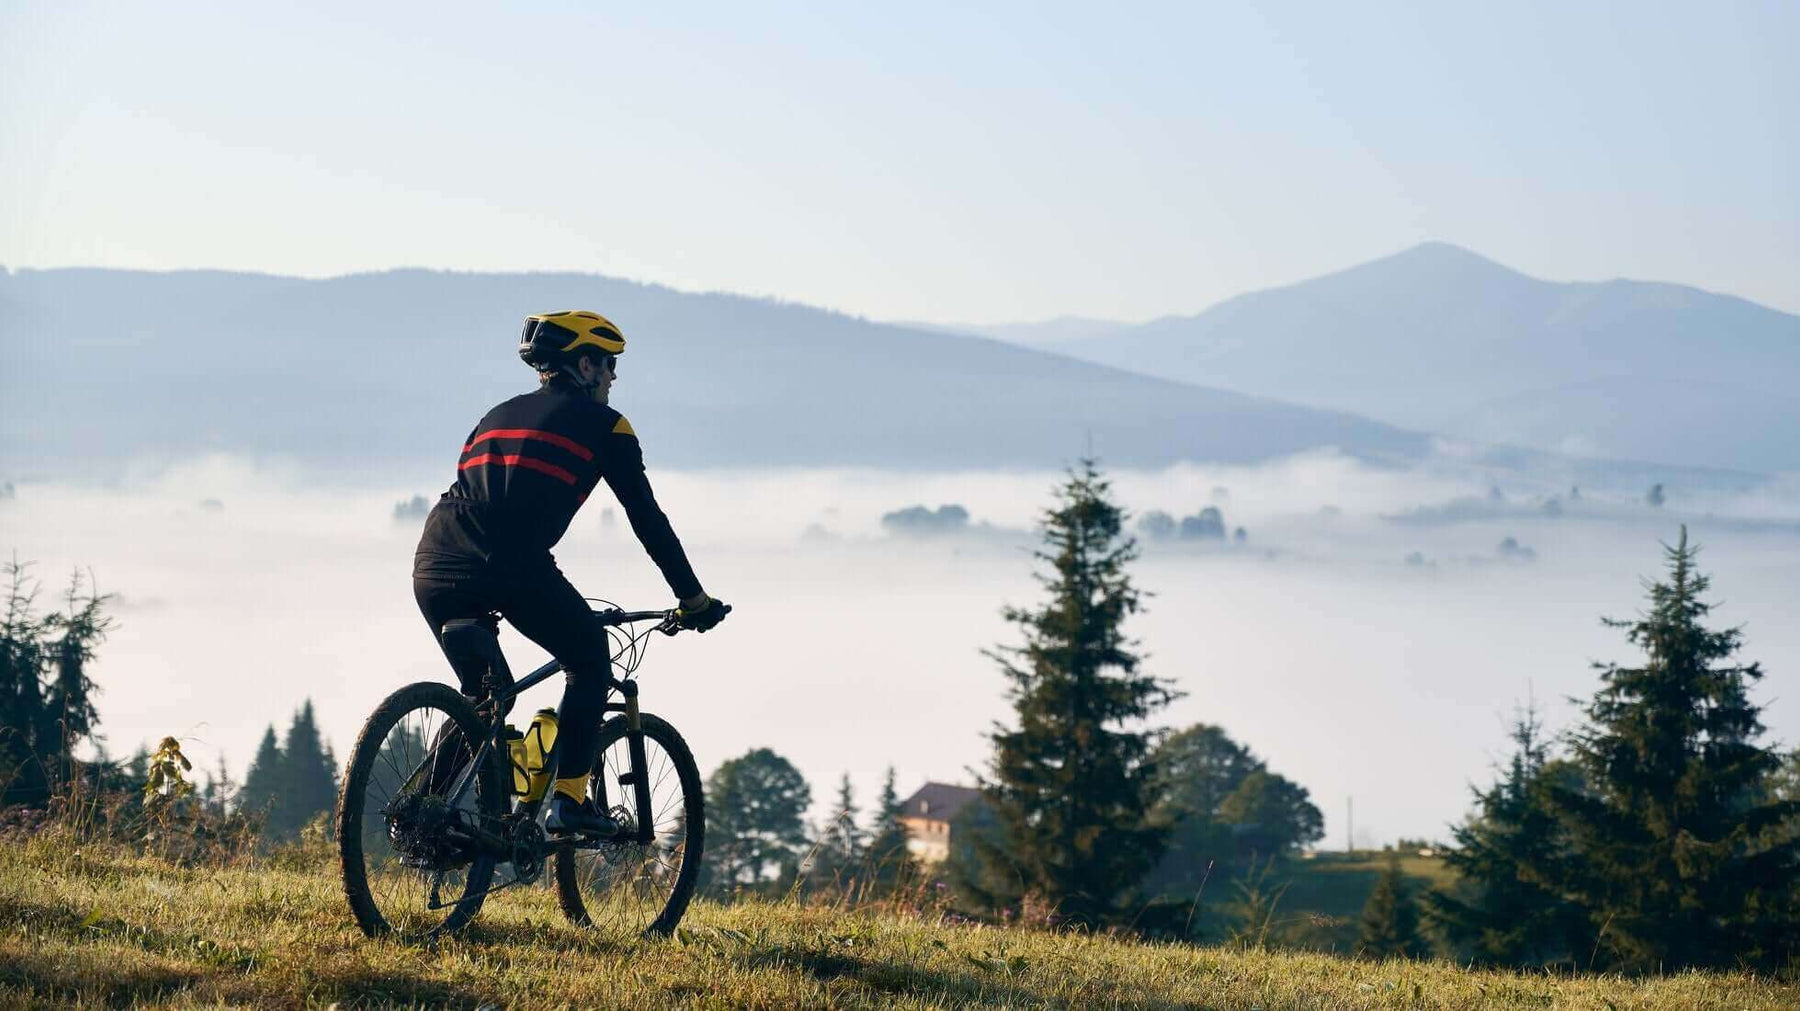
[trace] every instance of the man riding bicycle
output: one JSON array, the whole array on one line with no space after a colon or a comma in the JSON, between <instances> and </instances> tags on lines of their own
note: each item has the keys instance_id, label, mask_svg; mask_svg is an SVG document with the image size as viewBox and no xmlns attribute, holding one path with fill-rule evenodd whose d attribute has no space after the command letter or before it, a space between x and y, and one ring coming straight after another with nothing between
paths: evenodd
<instances>
[{"instance_id":1,"label":"man riding bicycle","mask_svg":"<svg viewBox=\"0 0 1800 1011\"><path fill-rule=\"evenodd\" d=\"M586 798L611 667L608 638L587 603L558 568L550 552L594 487L603 479L626 512L631 527L681 603L676 616L682 627L704 632L722 621L732 608L704 592L647 479L640 444L630 423L607 403L626 338L614 324L594 312L566 311L528 316L519 343L519 356L539 372L540 389L504 401L485 414L464 443L456 480L429 514L416 552L413 579L415 596L435 638L454 619L480 619L495 628L495 612L559 660L566 670L566 687L558 714L559 738L554 793L545 823L548 833L611 835L619 825ZM487 696L481 674L458 666L461 693L478 702Z\"/></svg>"}]
</instances>

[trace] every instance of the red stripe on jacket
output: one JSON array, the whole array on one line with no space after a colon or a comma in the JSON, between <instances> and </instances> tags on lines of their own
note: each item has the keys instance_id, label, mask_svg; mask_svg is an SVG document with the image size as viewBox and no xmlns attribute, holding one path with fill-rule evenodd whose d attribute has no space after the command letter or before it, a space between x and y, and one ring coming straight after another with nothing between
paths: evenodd
<instances>
[{"instance_id":1,"label":"red stripe on jacket","mask_svg":"<svg viewBox=\"0 0 1800 1011\"><path fill-rule=\"evenodd\" d=\"M498 438L536 440L546 442L569 451L584 461L591 461L595 455L592 451L578 442L556 433L533 429L494 429L476 435L464 449L465 454L476 444L485 440Z\"/></svg>"},{"instance_id":2,"label":"red stripe on jacket","mask_svg":"<svg viewBox=\"0 0 1800 1011\"><path fill-rule=\"evenodd\" d=\"M483 454L471 458L461 463L458 470L466 470L472 467L487 464L499 464L507 466L519 466L546 474L572 486L578 483L576 475L561 467L538 459L517 455Z\"/></svg>"}]
</instances>

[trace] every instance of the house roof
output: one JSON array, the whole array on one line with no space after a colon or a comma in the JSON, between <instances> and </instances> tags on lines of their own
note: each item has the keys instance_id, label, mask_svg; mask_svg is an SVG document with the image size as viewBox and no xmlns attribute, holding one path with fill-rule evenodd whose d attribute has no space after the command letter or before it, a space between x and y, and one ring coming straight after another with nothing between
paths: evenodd
<instances>
[{"instance_id":1,"label":"house roof","mask_svg":"<svg viewBox=\"0 0 1800 1011\"><path fill-rule=\"evenodd\" d=\"M980 792L972 788L944 783L927 782L901 805L901 817L927 817L938 820L951 820L966 804L980 797Z\"/></svg>"}]
</instances>

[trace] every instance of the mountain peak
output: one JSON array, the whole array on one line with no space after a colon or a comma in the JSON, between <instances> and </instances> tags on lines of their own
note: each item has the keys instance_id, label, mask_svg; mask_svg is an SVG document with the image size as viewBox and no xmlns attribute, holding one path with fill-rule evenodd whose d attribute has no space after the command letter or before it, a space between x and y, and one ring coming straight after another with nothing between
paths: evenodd
<instances>
[{"instance_id":1,"label":"mountain peak","mask_svg":"<svg viewBox=\"0 0 1800 1011\"><path fill-rule=\"evenodd\" d=\"M1348 269L1352 271L1384 265L1401 266L1411 270L1430 269L1441 270L1446 269L1499 271L1518 276L1526 276L1512 268L1461 246L1438 240L1422 242L1401 251Z\"/></svg>"}]
</instances>

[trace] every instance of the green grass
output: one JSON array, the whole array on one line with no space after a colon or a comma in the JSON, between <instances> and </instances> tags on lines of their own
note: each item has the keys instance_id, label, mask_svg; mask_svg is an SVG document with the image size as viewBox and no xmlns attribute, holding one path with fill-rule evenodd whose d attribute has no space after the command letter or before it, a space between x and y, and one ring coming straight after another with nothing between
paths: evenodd
<instances>
[{"instance_id":1,"label":"green grass","mask_svg":"<svg viewBox=\"0 0 1800 1011\"><path fill-rule=\"evenodd\" d=\"M1382 851L1359 851L1351 853L1319 853L1309 858L1292 860L1270 876L1269 887L1283 887L1274 922L1296 941L1321 950L1353 951L1358 933L1359 916L1378 879L1386 869L1390 854ZM1416 896L1433 887L1451 887L1456 878L1442 859L1409 853L1399 857L1402 874L1410 891Z\"/></svg>"},{"instance_id":2,"label":"green grass","mask_svg":"<svg viewBox=\"0 0 1800 1011\"><path fill-rule=\"evenodd\" d=\"M0 1006L393 1005L545 1007L563 1006L938 1007L981 1003L1015 1007L1774 1008L1800 1005L1800 989L1744 974L1688 974L1640 980L1470 971L1442 963L1360 962L1340 957L1132 943L1122 939L941 923L933 919L784 903L696 904L677 939L611 943L565 923L545 888L497 895L466 934L432 948L367 940L352 925L330 862L241 860L223 868L181 867L105 845L76 845L60 835L44 834L0 844Z\"/></svg>"}]
</instances>

